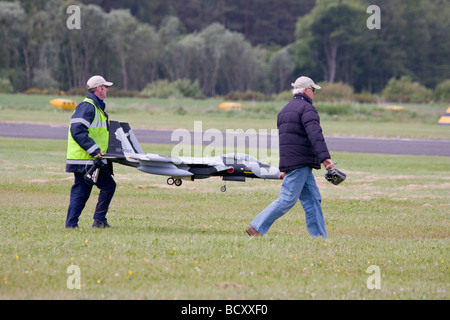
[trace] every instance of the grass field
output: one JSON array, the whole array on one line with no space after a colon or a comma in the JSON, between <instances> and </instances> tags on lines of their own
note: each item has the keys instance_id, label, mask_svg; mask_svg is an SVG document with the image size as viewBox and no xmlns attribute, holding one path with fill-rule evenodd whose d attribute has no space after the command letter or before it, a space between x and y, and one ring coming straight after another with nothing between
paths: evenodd
<instances>
[{"instance_id":1,"label":"grass field","mask_svg":"<svg viewBox=\"0 0 450 320\"><path fill-rule=\"evenodd\" d=\"M194 121L202 120L204 130L212 128L223 130L228 129L268 129L276 129L276 116L287 101L251 102L242 102L245 106L244 110L221 111L218 106L224 100L216 99L195 100L184 99L107 98L107 110L112 120L126 121L133 124L133 128L172 129L182 128L191 130L194 126ZM325 135L334 136L396 137L422 139L450 139L450 126L437 126L438 119L446 112L448 106L444 104L426 104L420 105L404 104L405 110L396 111L383 109L392 104L324 103L318 102L314 104L319 110ZM50 99L61 98L56 96L14 94L0 94L0 121L33 122L67 125L70 121L71 111L56 110L49 103ZM83 97L66 97L80 102Z\"/></svg>"},{"instance_id":2,"label":"grass field","mask_svg":"<svg viewBox=\"0 0 450 320\"><path fill-rule=\"evenodd\" d=\"M179 188L166 186L164 177L149 175L119 165L115 166L118 187L108 217L113 229L93 230L91 218L99 191L94 191L81 218L79 230L65 230L64 224L73 176L64 172L66 141L0 138L0 299L275 299L450 299L450 234L449 230L450 196L449 158L336 153L332 156L349 178L341 186L333 186L318 175L317 180L322 193L324 211L329 239L313 239L308 236L300 203L275 223L266 236L261 238L249 238L244 230L257 214L278 196L281 182L250 180L245 183L228 183L228 192L219 192L222 181L216 178L185 183ZM365 271L371 266L378 266L380 271L380 289L369 290L367 284L370 274ZM69 266L78 266L82 285L78 289L70 290L67 284L71 276ZM143 144L144 151L170 155L171 146Z\"/></svg>"},{"instance_id":3,"label":"grass field","mask_svg":"<svg viewBox=\"0 0 450 320\"><path fill-rule=\"evenodd\" d=\"M334 153L333 158L349 179L337 187L327 183L317 171L329 239L311 239L307 233L300 204L275 223L264 238L249 238L244 230L257 214L278 197L281 181L250 180L245 183L228 183L226 194L219 191L222 181L217 178L184 183L180 188L167 186L165 177L150 175L119 165L115 166L117 189L108 218L114 229L92 230L92 217L98 191L94 191L81 217L79 230L65 230L64 225L73 176L64 172L66 141L0 138L0 299L201 299L262 299L266 300L315 299L450 299L450 234L449 230L450 196L449 158ZM284 102L244 102L246 109L239 111L222 112L218 109L219 99L198 100L107 98L108 111L112 119L131 122L134 128L192 128L196 120L203 120L203 129L271 129L276 127L275 117ZM450 139L450 127L435 125L447 105L407 105L404 111L384 110L383 105L324 104L319 107L325 135L331 135L444 139ZM57 97L0 94L0 121L36 122L68 125L71 112L54 111L48 100ZM379 266L380 289L370 290L367 284L370 275L367 271L370 266ZM143 144L144 151L170 155L172 146ZM77 266L82 284L71 290L72 271L71 266ZM70 97L78 101L82 97Z\"/></svg>"}]
</instances>

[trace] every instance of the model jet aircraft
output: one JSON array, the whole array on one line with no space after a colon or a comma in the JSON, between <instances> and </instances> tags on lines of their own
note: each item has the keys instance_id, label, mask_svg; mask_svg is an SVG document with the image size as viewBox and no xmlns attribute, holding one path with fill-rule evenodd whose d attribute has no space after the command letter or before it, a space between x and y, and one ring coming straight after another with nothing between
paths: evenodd
<instances>
[{"instance_id":1,"label":"model jet aircraft","mask_svg":"<svg viewBox=\"0 0 450 320\"><path fill-rule=\"evenodd\" d=\"M188 180L193 181L197 179L203 179L215 176L221 176L224 181L244 181L248 178L271 179L278 179L280 173L279 169L260 162L255 158L245 154L239 153L232 153L221 156L211 157L174 157L144 152L130 126L127 122L110 121L110 131L108 152L102 158L118 163L136 168L141 171L146 173L158 175L168 176L167 183L171 185L181 186L183 180ZM220 188L222 192L226 192L226 184Z\"/></svg>"}]
</instances>

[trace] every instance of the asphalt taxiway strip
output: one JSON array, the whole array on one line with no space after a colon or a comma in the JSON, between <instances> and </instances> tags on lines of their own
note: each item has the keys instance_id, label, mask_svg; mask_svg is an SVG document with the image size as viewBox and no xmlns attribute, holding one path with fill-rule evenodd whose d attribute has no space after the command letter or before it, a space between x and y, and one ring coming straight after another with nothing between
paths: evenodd
<instances>
[{"instance_id":1,"label":"asphalt taxiway strip","mask_svg":"<svg viewBox=\"0 0 450 320\"><path fill-rule=\"evenodd\" d=\"M422 155L450 157L450 140L433 140L411 139L348 137L326 136L326 141L330 151L361 153L395 154L402 155ZM141 143L170 144L180 144L188 141L204 143L202 145L220 145L221 142L224 147L227 143L227 139L232 139L231 145L237 145L238 141L245 141L245 145L249 145L253 146L252 141L256 141L257 145L260 147L262 142L269 147L273 141L272 136L261 134L254 136L250 134L236 132L235 134L227 135L223 132L222 139L206 139L199 133L190 132L190 139L181 139L179 134L174 135L174 130L161 130L133 129L136 136ZM27 138L50 139L67 139L68 126L45 125L39 124L25 124L5 122L0 122L0 136L4 137ZM187 129L182 131L187 133Z\"/></svg>"}]
</instances>

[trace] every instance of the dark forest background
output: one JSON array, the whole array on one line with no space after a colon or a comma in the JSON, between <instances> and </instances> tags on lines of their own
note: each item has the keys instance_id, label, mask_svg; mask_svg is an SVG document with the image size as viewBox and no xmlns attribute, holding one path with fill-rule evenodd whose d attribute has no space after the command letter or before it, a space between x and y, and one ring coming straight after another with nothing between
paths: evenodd
<instances>
[{"instance_id":1,"label":"dark forest background","mask_svg":"<svg viewBox=\"0 0 450 320\"><path fill-rule=\"evenodd\" d=\"M162 0L143 1L131 0L68 1L62 0L23 0L19 1L0 1L0 92L24 92L32 88L65 90L84 87L87 79L94 74L101 74L115 82L122 90L141 91L156 83L184 82L198 87L202 95L207 97L235 92L252 91L271 94L291 89L290 85L299 75L308 75L317 82L342 83L353 88L355 92L377 93L385 89L391 80L401 79L433 90L450 79L450 7L447 0L316 0L192 0L188 1ZM70 15L66 10L71 4L81 7L81 30L69 30L65 25ZM366 12L369 5L378 5L381 9L381 29L368 29L366 23L371 14Z\"/></svg>"}]
</instances>

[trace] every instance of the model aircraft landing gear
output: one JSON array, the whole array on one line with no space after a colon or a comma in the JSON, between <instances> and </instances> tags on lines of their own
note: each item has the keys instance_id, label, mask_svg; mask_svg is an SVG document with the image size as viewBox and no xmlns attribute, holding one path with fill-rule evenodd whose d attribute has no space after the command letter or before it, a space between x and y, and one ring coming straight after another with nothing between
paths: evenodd
<instances>
[{"instance_id":1,"label":"model aircraft landing gear","mask_svg":"<svg viewBox=\"0 0 450 320\"><path fill-rule=\"evenodd\" d=\"M178 187L182 185L182 180L180 179L169 178L167 179L167 183L168 185L172 185L174 184Z\"/></svg>"},{"instance_id":2,"label":"model aircraft landing gear","mask_svg":"<svg viewBox=\"0 0 450 320\"><path fill-rule=\"evenodd\" d=\"M222 192L226 192L226 185L225 185L221 187L220 190Z\"/></svg>"}]
</instances>

